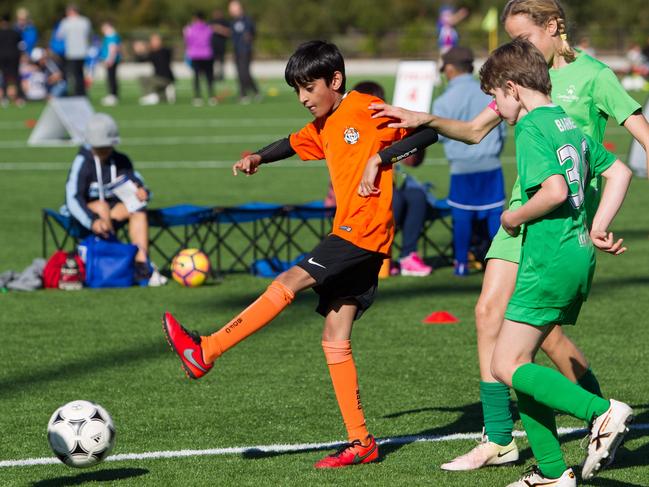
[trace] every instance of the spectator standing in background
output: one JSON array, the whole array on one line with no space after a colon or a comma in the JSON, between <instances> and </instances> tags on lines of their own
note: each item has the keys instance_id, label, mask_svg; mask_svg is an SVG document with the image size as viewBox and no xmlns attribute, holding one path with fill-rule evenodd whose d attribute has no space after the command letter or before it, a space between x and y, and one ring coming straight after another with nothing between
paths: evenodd
<instances>
[{"instance_id":1,"label":"spectator standing in background","mask_svg":"<svg viewBox=\"0 0 649 487\"><path fill-rule=\"evenodd\" d=\"M168 103L174 103L176 98L175 88L174 83L175 79L171 67L172 55L172 51L169 47L165 47L160 34L151 34L148 47L143 41L137 41L132 45L138 62L150 62L153 66L153 74L149 76L144 76L139 78L144 94L139 100L141 105L156 105L164 97Z\"/></svg>"},{"instance_id":2,"label":"spectator standing in background","mask_svg":"<svg viewBox=\"0 0 649 487\"><path fill-rule=\"evenodd\" d=\"M214 65L214 77L216 81L224 81L224 68L227 39L231 34L230 23L226 20L222 11L217 9L212 12L212 17L210 21L213 30L212 39L212 46Z\"/></svg>"},{"instance_id":3,"label":"spectator standing in background","mask_svg":"<svg viewBox=\"0 0 649 487\"><path fill-rule=\"evenodd\" d=\"M3 80L0 89L5 90L8 98L18 106L24 105L24 101L21 95L19 84L19 66L21 54L21 49L22 39L20 33L14 29L10 22L10 17L7 13L0 18L0 77ZM7 102L3 97L2 102L4 106Z\"/></svg>"},{"instance_id":4,"label":"spectator standing in background","mask_svg":"<svg viewBox=\"0 0 649 487\"><path fill-rule=\"evenodd\" d=\"M79 8L75 5L71 4L66 8L66 16L60 23L57 33L57 38L64 41L65 50L64 55L67 78L69 85L71 79L74 79L74 90L71 92L76 96L85 96L86 92L84 78L84 62L90 46L92 27L89 19L80 14Z\"/></svg>"},{"instance_id":5,"label":"spectator standing in background","mask_svg":"<svg viewBox=\"0 0 649 487\"><path fill-rule=\"evenodd\" d=\"M16 22L15 27L21 35L23 43L23 51L30 55L38 40L38 32L30 18L29 11L25 8L19 8L16 12Z\"/></svg>"},{"instance_id":6,"label":"spectator standing in background","mask_svg":"<svg viewBox=\"0 0 649 487\"><path fill-rule=\"evenodd\" d=\"M200 91L200 77L204 76L207 84L208 98L208 103L214 106L217 102L213 88L213 76L212 27L205 22L205 16L203 12L198 11L193 14L191 23L185 27L183 32L186 49L186 56L191 61L191 65L194 73L194 98L193 102L194 106L201 106L203 102Z\"/></svg>"},{"instance_id":7,"label":"spectator standing in background","mask_svg":"<svg viewBox=\"0 0 649 487\"><path fill-rule=\"evenodd\" d=\"M251 100L251 95L258 99L259 91L250 71L250 66L252 59L254 38L256 34L255 24L251 18L245 14L242 4L238 0L234 0L229 3L229 13L232 18L231 25L233 46L235 59L239 81L241 103L248 104Z\"/></svg>"},{"instance_id":8,"label":"spectator standing in background","mask_svg":"<svg viewBox=\"0 0 649 487\"><path fill-rule=\"evenodd\" d=\"M110 21L104 21L101 26L101 30L103 37L99 55L104 64L106 71L108 94L102 100L102 105L107 106L115 106L118 102L118 87L117 68L121 60L121 51L122 49L121 38Z\"/></svg>"},{"instance_id":9,"label":"spectator standing in background","mask_svg":"<svg viewBox=\"0 0 649 487\"><path fill-rule=\"evenodd\" d=\"M441 55L457 45L459 40L459 36L455 27L459 23L469 15L468 9L462 8L456 11L452 6L445 5L440 8L440 12L437 26L438 28L438 46Z\"/></svg>"},{"instance_id":10,"label":"spectator standing in background","mask_svg":"<svg viewBox=\"0 0 649 487\"><path fill-rule=\"evenodd\" d=\"M477 145L469 145L444 137L440 137L446 156L450 163L451 176L448 203L452 210L455 265L455 274L459 276L468 275L468 253L471 242L474 220L486 220L488 229L489 240L493 239L500 225L500 217L505 203L504 180L501 164L499 157L504 144L505 129L502 123ZM434 101L433 114L442 117L469 121L476 116L493 100L481 90L479 82L472 77L474 56L469 48L454 47L442 56L442 72L449 81L445 92Z\"/></svg>"},{"instance_id":11,"label":"spectator standing in background","mask_svg":"<svg viewBox=\"0 0 649 487\"><path fill-rule=\"evenodd\" d=\"M65 43L63 39L57 37L59 27L61 22L61 18L58 18L53 26L52 31L50 38L49 43L50 54L54 57L58 58L57 61L63 62L65 57Z\"/></svg>"}]
</instances>

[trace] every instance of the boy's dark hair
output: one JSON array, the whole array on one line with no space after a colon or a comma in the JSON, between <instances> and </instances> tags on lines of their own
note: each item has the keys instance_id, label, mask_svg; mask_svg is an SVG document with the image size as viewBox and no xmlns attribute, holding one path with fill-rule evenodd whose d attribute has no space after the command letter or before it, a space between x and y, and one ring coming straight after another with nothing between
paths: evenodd
<instances>
[{"instance_id":1,"label":"boy's dark hair","mask_svg":"<svg viewBox=\"0 0 649 487\"><path fill-rule=\"evenodd\" d=\"M285 69L285 79L288 85L297 90L299 86L303 86L322 77L328 85L332 82L335 71L339 71L342 75L342 82L341 86L337 91L341 93L345 93L345 87L346 81L344 59L337 46L326 41L310 41L300 45L290 58Z\"/></svg>"},{"instance_id":2,"label":"boy's dark hair","mask_svg":"<svg viewBox=\"0 0 649 487\"><path fill-rule=\"evenodd\" d=\"M519 85L542 93L549 96L552 88L548 66L543 54L529 41L520 37L494 50L480 70L481 89L489 95L496 88L505 89L507 81L511 81Z\"/></svg>"},{"instance_id":3,"label":"boy's dark hair","mask_svg":"<svg viewBox=\"0 0 649 487\"><path fill-rule=\"evenodd\" d=\"M383 100L385 99L385 91L381 85L373 81L368 80L357 83L352 89L358 92L374 96L379 98Z\"/></svg>"}]
</instances>

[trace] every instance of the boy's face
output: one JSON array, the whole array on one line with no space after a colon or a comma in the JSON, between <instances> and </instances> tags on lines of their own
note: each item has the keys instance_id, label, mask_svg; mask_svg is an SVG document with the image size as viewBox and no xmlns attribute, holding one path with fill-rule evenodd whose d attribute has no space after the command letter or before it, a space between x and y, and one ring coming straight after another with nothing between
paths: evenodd
<instances>
[{"instance_id":1,"label":"boy's face","mask_svg":"<svg viewBox=\"0 0 649 487\"><path fill-rule=\"evenodd\" d=\"M113 150L114 150L112 146L109 146L105 147L94 147L92 148L92 152L99 158L101 162L105 162L110 156L113 152Z\"/></svg>"},{"instance_id":2,"label":"boy's face","mask_svg":"<svg viewBox=\"0 0 649 487\"><path fill-rule=\"evenodd\" d=\"M499 88L492 89L490 93L494 98L499 112L502 118L510 125L515 125L521 115L521 110L522 106L518 100L514 95L514 88L510 86L506 86L505 89Z\"/></svg>"},{"instance_id":3,"label":"boy's face","mask_svg":"<svg viewBox=\"0 0 649 487\"><path fill-rule=\"evenodd\" d=\"M299 86L296 90L300 103L304 105L315 118L319 118L328 115L332 110L336 108L340 102L342 95L336 90L340 88L342 81L342 74L339 72L335 72L332 82L328 85L323 77Z\"/></svg>"},{"instance_id":4,"label":"boy's face","mask_svg":"<svg viewBox=\"0 0 649 487\"><path fill-rule=\"evenodd\" d=\"M510 37L514 39L518 37L522 37L532 43L544 56L548 63L553 59L555 51L554 41L557 31L557 25L556 20L549 21L545 28L537 25L526 14L516 14L508 17L505 22L504 27Z\"/></svg>"}]
</instances>

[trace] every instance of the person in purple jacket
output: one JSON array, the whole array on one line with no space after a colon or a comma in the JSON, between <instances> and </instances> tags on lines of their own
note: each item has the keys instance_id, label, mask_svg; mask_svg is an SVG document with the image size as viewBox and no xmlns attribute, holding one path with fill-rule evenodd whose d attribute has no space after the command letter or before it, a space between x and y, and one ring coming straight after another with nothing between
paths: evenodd
<instances>
[{"instance_id":1,"label":"person in purple jacket","mask_svg":"<svg viewBox=\"0 0 649 487\"><path fill-rule=\"evenodd\" d=\"M213 84L214 80L212 67L213 61L213 55L211 41L213 31L211 27L205 20L204 12L198 11L193 14L191 23L184 28L183 32L186 49L186 57L190 60L192 68L194 72L194 97L193 104L196 106L202 106L203 100L200 91L200 82L199 78L201 74L205 77L207 83L208 97L208 104L215 105L217 100L214 94Z\"/></svg>"}]
</instances>

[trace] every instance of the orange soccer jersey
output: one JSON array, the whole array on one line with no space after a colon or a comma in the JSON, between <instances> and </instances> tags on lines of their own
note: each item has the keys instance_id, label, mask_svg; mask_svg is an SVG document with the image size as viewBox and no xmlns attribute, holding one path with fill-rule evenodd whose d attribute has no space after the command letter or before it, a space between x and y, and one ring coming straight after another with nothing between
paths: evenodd
<instances>
[{"instance_id":1,"label":"orange soccer jersey","mask_svg":"<svg viewBox=\"0 0 649 487\"><path fill-rule=\"evenodd\" d=\"M375 97L351 90L343 99L337 109L328 117L314 120L298 132L290 135L291 146L302 160L326 160L336 198L337 206L332 233L366 250L388 254L394 235L394 227L392 207L392 167L381 166L375 184L380 190L380 194L362 198L357 192L367 161L371 156L405 137L409 132L404 129L387 128L388 118L371 118L370 103L382 101Z\"/></svg>"}]
</instances>

